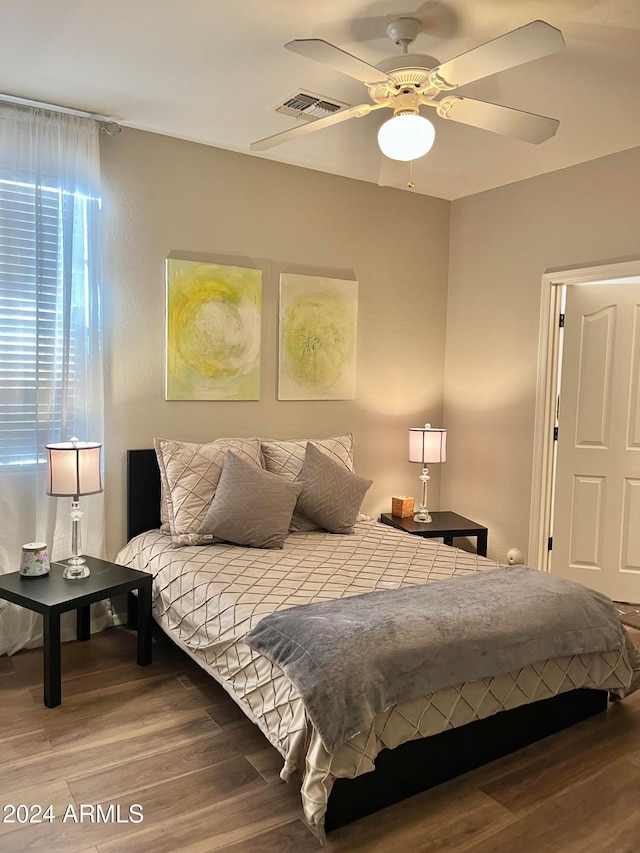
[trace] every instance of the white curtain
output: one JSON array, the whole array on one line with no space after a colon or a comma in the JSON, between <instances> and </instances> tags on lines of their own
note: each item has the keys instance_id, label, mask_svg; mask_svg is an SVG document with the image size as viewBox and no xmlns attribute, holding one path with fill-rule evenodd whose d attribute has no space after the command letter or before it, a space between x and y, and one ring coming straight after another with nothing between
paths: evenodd
<instances>
[{"instance_id":1,"label":"white curtain","mask_svg":"<svg viewBox=\"0 0 640 853\"><path fill-rule=\"evenodd\" d=\"M46 493L45 444L72 438L103 442L103 389L101 295L99 130L95 121L52 112L0 104L0 574L18 569L22 544L34 541L47 542L52 561L71 555L70 499L49 497ZM0 655L42 643L42 616L0 600ZM83 551L97 557L105 557L103 494L81 498ZM113 623L107 603L92 606L92 631ZM75 637L75 614L68 613L62 623L62 639Z\"/></svg>"}]
</instances>

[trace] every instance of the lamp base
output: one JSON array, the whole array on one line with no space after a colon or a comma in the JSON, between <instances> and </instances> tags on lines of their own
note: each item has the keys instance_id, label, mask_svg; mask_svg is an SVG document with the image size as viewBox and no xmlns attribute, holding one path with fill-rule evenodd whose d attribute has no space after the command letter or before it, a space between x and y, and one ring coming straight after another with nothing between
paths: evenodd
<instances>
[{"instance_id":1,"label":"lamp base","mask_svg":"<svg viewBox=\"0 0 640 853\"><path fill-rule=\"evenodd\" d=\"M90 575L90 570L84 558L79 556L73 556L66 563L63 572L63 578L73 580L85 578Z\"/></svg>"},{"instance_id":2,"label":"lamp base","mask_svg":"<svg viewBox=\"0 0 640 853\"><path fill-rule=\"evenodd\" d=\"M414 515L414 522L427 523L432 522L432 517L427 510L423 510L425 511L420 511Z\"/></svg>"}]
</instances>

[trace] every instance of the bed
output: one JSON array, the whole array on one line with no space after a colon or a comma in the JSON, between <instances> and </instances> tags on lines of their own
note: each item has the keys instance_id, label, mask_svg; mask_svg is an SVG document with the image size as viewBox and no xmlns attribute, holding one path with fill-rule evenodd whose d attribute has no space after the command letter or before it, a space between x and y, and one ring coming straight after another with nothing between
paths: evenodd
<instances>
[{"instance_id":1,"label":"bed","mask_svg":"<svg viewBox=\"0 0 640 853\"><path fill-rule=\"evenodd\" d=\"M327 750L309 718L296 687L279 667L247 645L246 635L267 614L308 603L343 598L372 590L402 588L470 575L497 567L496 563L471 553L405 534L360 515L351 535L338 535L320 530L299 530L288 534L281 549L266 550L223 543L175 545L161 528L161 478L155 451L145 449L128 451L128 544L118 553L117 562L153 574L153 614L158 625L227 691L242 710L261 730L283 758L282 779L300 778L303 811L308 825L318 836L606 709L609 696L621 697L638 686L640 660L628 636L619 650L541 660L508 673L461 683L388 708L366 729L332 750Z\"/></svg>"}]
</instances>

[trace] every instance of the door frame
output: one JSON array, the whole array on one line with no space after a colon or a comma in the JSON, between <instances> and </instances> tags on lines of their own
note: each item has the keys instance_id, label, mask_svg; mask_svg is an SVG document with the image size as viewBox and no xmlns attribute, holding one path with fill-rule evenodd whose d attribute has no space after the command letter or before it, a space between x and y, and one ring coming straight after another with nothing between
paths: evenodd
<instances>
[{"instance_id":1,"label":"door frame","mask_svg":"<svg viewBox=\"0 0 640 853\"><path fill-rule=\"evenodd\" d=\"M561 300L561 289L562 285L599 284L621 284L628 278L630 283L640 283L640 259L579 268L562 269L545 273L542 277L538 351L537 383L534 430L532 482L530 514L528 558L528 565L543 571L550 571L548 542L552 525L553 498L555 479L553 428L555 424L557 399L557 391L560 369L560 331L558 323Z\"/></svg>"}]
</instances>

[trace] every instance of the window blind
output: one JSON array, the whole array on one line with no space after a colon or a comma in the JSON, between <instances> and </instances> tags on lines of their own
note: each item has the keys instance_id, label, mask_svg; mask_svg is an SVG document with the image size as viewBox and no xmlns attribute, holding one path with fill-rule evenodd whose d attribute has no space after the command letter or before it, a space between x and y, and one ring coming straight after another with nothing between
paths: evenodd
<instances>
[{"instance_id":1,"label":"window blind","mask_svg":"<svg viewBox=\"0 0 640 853\"><path fill-rule=\"evenodd\" d=\"M66 415L62 410L62 381L73 383L73 350L64 358L64 349L70 342L64 340L62 281L62 192L57 188L49 188L0 178L0 466L32 464L43 457L44 448L39 446L39 429L50 430L52 424L61 424ZM72 424L67 422L66 429L72 429Z\"/></svg>"}]
</instances>

